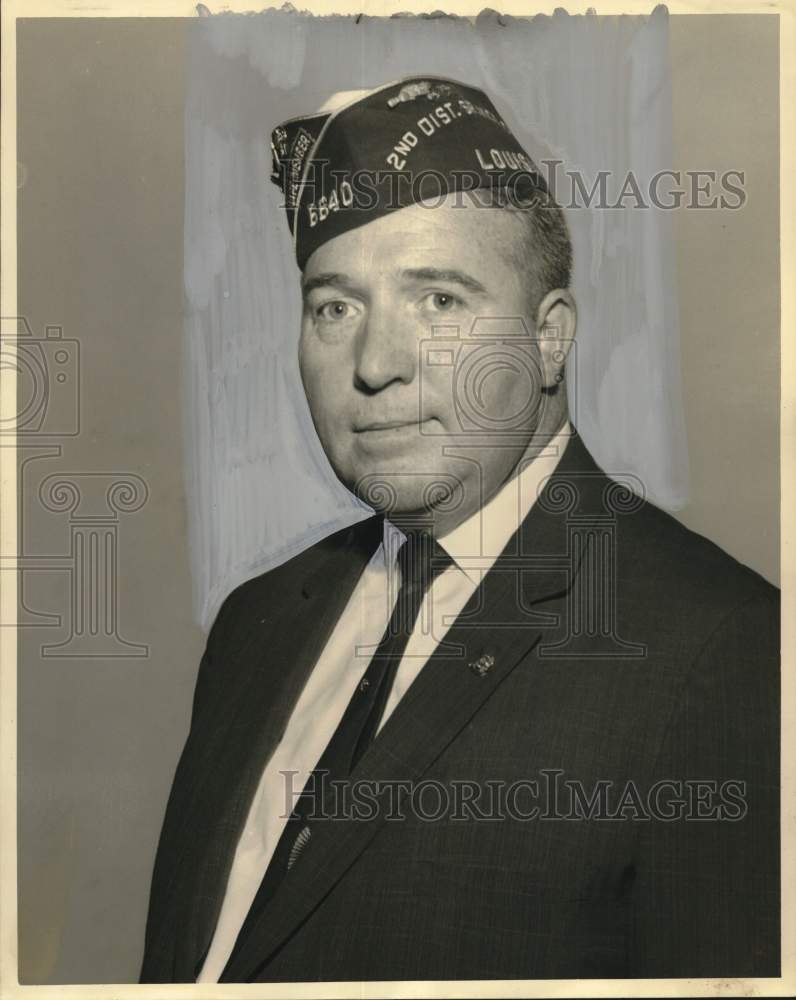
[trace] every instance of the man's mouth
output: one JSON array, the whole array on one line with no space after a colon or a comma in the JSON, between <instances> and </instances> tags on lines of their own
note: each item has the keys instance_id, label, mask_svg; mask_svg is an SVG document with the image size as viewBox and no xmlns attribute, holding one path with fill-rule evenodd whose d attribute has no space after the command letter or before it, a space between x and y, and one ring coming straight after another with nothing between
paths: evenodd
<instances>
[{"instance_id":1,"label":"man's mouth","mask_svg":"<svg viewBox=\"0 0 796 1000\"><path fill-rule=\"evenodd\" d=\"M423 420L412 419L414 420L401 420L373 421L354 428L355 433L375 433L416 429L429 421Z\"/></svg>"}]
</instances>

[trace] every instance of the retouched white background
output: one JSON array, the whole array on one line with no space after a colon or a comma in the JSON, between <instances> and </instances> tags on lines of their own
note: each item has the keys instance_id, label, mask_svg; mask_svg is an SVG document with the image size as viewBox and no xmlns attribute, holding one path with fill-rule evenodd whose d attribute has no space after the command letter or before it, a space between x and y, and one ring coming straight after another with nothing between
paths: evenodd
<instances>
[{"instance_id":1,"label":"retouched white background","mask_svg":"<svg viewBox=\"0 0 796 1000\"><path fill-rule=\"evenodd\" d=\"M207 627L228 590L366 513L337 482L316 439L298 377L295 353L300 319L297 270L278 189L270 181L270 131L284 119L316 111L333 92L373 87L411 74L448 76L483 88L535 160L562 159L562 170L580 171L589 190L599 171L610 171L608 189L614 201L631 170L645 193L655 172L673 167L669 17L662 6L649 16L501 18L487 13L476 19L319 19L293 12L270 11L250 16L220 15L201 19L191 39L185 117L185 411L188 511L196 619ZM604 470L636 475L650 499L669 510L681 509L688 500L688 459L682 398L673 213L654 209L578 208L567 212L575 258L573 286L579 308L579 335L567 371L574 422ZM570 201L568 181L560 200Z\"/></svg>"}]
</instances>

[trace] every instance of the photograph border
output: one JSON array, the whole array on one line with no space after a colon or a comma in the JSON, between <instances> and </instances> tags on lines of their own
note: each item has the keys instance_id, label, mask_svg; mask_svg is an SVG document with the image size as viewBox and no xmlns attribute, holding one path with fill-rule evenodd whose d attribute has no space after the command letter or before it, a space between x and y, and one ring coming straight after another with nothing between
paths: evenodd
<instances>
[{"instance_id":1,"label":"photograph border","mask_svg":"<svg viewBox=\"0 0 796 1000\"><path fill-rule=\"evenodd\" d=\"M796 850L796 768L794 764L794 730L796 726L796 619L786 609L794 607L794 524L796 508L796 344L782 332L796 327L793 275L796 220L796 198L787 179L796 175L796 85L796 6L781 2L737 3L666 3L670 15L742 13L779 15L780 30L780 178L781 305L781 379L780 428L782 592L786 611L782 617L782 928L782 975L776 979L712 979L522 980L367 982L356 988L361 997L479 997L738 996L742 995L787 996L796 992ZM2 812L0 822L0 996L45 998L73 995L85 999L147 997L159 1000L195 997L232 998L333 998L352 996L351 983L193 985L80 984L19 986L17 979L17 727L17 636L14 627L0 629L0 741L2 761ZM9 0L2 7L2 280L0 314L5 317L17 316L16 21L21 18L84 17L197 17L196 5L168 0L108 0L100 6L50 0ZM400 0L356 4L342 0L305 0L297 9L318 15L363 13L370 16L436 11L473 17L487 5L464 0L442 5ZM0 448L0 547L7 567L7 553L18 553L16 448ZM654 3L567 3L570 14L650 14ZM3 572L0 593L0 613L3 621L15 620L17 608L17 572ZM16 379L13 371L0 371L0 417L10 421L16 412ZM551 13L562 8L560 3L527 3L505 0L500 12L517 16ZM257 11L256 5L234 2L211 6L213 13Z\"/></svg>"}]
</instances>

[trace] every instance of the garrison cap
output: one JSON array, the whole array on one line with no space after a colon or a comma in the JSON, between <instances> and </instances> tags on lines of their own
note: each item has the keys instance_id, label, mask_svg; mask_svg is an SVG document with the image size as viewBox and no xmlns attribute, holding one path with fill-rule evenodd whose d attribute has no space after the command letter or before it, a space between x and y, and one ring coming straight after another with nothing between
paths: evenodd
<instances>
[{"instance_id":1,"label":"garrison cap","mask_svg":"<svg viewBox=\"0 0 796 1000\"><path fill-rule=\"evenodd\" d=\"M499 188L520 199L548 189L537 167L483 91L457 81L430 76L412 76L371 90L339 94L314 114L292 119L273 129L271 140L273 159L272 179L281 189L299 267L303 270L312 252L328 240L396 210L421 201L434 201L450 193Z\"/></svg>"}]
</instances>

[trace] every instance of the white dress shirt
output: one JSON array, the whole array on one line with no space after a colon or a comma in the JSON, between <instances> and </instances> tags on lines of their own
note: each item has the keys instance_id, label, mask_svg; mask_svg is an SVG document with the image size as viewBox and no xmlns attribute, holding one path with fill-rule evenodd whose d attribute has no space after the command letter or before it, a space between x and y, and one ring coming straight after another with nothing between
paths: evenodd
<instances>
[{"instance_id":1,"label":"white dress shirt","mask_svg":"<svg viewBox=\"0 0 796 1000\"><path fill-rule=\"evenodd\" d=\"M282 739L266 765L238 843L214 936L197 982L218 982L273 854L291 809L331 738L386 629L400 585L396 555L405 535L385 518L383 540L360 577L297 702ZM477 512L438 541L454 562L435 579L424 601L400 663L380 724L381 728L532 507L543 482L553 472L568 441L570 429L567 422L541 456L530 461Z\"/></svg>"}]
</instances>

